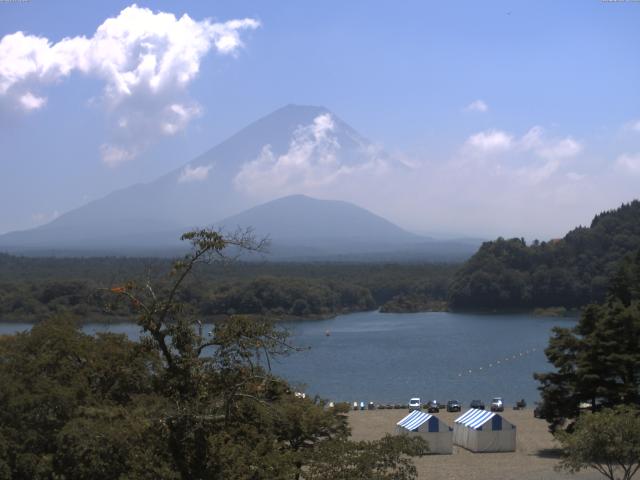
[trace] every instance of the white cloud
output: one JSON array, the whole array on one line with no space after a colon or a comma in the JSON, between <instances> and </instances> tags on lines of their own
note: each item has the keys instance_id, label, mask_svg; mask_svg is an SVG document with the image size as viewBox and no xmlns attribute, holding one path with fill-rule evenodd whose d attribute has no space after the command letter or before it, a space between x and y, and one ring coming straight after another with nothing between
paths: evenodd
<instances>
[{"instance_id":1,"label":"white cloud","mask_svg":"<svg viewBox=\"0 0 640 480\"><path fill-rule=\"evenodd\" d=\"M46 98L42 97L39 97L29 92L24 93L19 99L21 105L26 111L32 110L36 110L44 106L46 102Z\"/></svg>"},{"instance_id":2,"label":"white cloud","mask_svg":"<svg viewBox=\"0 0 640 480\"><path fill-rule=\"evenodd\" d=\"M503 131L497 130L490 130L472 135L467 139L466 144L467 149L479 153L489 153L509 150L513 144L513 137L509 134Z\"/></svg>"},{"instance_id":3,"label":"white cloud","mask_svg":"<svg viewBox=\"0 0 640 480\"><path fill-rule=\"evenodd\" d=\"M465 108L466 111L477 112L485 112L489 110L487 103L480 99L478 99L468 104Z\"/></svg>"},{"instance_id":4,"label":"white cloud","mask_svg":"<svg viewBox=\"0 0 640 480\"><path fill-rule=\"evenodd\" d=\"M582 145L570 136L559 139L548 138L543 128L535 125L519 138L507 132L499 130L488 130L471 135L466 141L463 148L464 153L493 154L503 152L530 152L543 159L552 160L573 157L582 151Z\"/></svg>"},{"instance_id":5,"label":"white cloud","mask_svg":"<svg viewBox=\"0 0 640 480\"><path fill-rule=\"evenodd\" d=\"M527 151L541 148L543 145L543 139L544 129L539 126L534 126L527 131L519 140L518 143L521 149Z\"/></svg>"},{"instance_id":6,"label":"white cloud","mask_svg":"<svg viewBox=\"0 0 640 480\"><path fill-rule=\"evenodd\" d=\"M288 149L284 154L278 155L273 152L271 145L265 145L257 158L244 164L234 180L237 189L254 196L280 195L290 193L314 193L334 187L338 181L360 173L378 173L385 170L386 162L378 156L379 149L372 147L364 147L359 151L355 162L344 161L352 152L342 151L335 132L335 122L329 113L318 115L310 125L300 126L295 130Z\"/></svg>"},{"instance_id":7,"label":"white cloud","mask_svg":"<svg viewBox=\"0 0 640 480\"><path fill-rule=\"evenodd\" d=\"M166 120L163 124L162 127L163 132L168 135L173 135L184 129L191 119L201 114L201 108L197 105L185 105L176 103L168 106L166 109Z\"/></svg>"},{"instance_id":8,"label":"white cloud","mask_svg":"<svg viewBox=\"0 0 640 480\"><path fill-rule=\"evenodd\" d=\"M551 161L556 160L573 157L582 152L584 146L570 136L558 139L552 138L548 138L543 128L539 126L534 126L517 141L516 145L522 151L527 152L531 152L540 157Z\"/></svg>"},{"instance_id":9,"label":"white cloud","mask_svg":"<svg viewBox=\"0 0 640 480\"><path fill-rule=\"evenodd\" d=\"M574 157L582 151L582 145L570 137L569 137L553 142L547 145L542 146L538 149L538 153L541 157L549 159L557 159Z\"/></svg>"},{"instance_id":10,"label":"white cloud","mask_svg":"<svg viewBox=\"0 0 640 480\"><path fill-rule=\"evenodd\" d=\"M35 110L43 105L47 98L32 91L36 88L62 79L76 72L99 78L104 82L103 102L114 121L114 137L111 141L118 149L139 152L159 135L173 135L184 128L202 109L187 98L187 88L199 72L201 60L211 50L227 55L236 53L243 45L240 36L241 31L258 28L258 20L247 18L215 23L208 19L197 21L187 15L177 18L172 14L154 11L134 5L124 9L115 17L106 19L91 37L80 36L63 39L55 43L44 37L18 32L4 36L0 41L0 95L16 100L17 105L26 110Z\"/></svg>"},{"instance_id":11,"label":"white cloud","mask_svg":"<svg viewBox=\"0 0 640 480\"><path fill-rule=\"evenodd\" d=\"M465 142L461 150L457 163L459 167L469 168L470 164L475 164L493 175L512 174L521 180L534 185L548 179L563 167L563 162L581 153L583 149L582 145L570 136L562 138L550 138L542 127L535 126L519 137L501 130L489 130L471 135Z\"/></svg>"},{"instance_id":12,"label":"white cloud","mask_svg":"<svg viewBox=\"0 0 640 480\"><path fill-rule=\"evenodd\" d=\"M180 174L178 178L178 183L185 183L190 182L203 181L207 179L211 166L199 166L194 168L187 164Z\"/></svg>"},{"instance_id":13,"label":"white cloud","mask_svg":"<svg viewBox=\"0 0 640 480\"><path fill-rule=\"evenodd\" d=\"M118 146L107 144L102 144L100 147L100 152L102 160L108 167L115 167L123 163L134 159L137 155L136 150L130 150Z\"/></svg>"},{"instance_id":14,"label":"white cloud","mask_svg":"<svg viewBox=\"0 0 640 480\"><path fill-rule=\"evenodd\" d=\"M634 175L640 174L640 152L635 154L623 154L618 157L615 164L617 169L623 172L630 173Z\"/></svg>"}]
</instances>

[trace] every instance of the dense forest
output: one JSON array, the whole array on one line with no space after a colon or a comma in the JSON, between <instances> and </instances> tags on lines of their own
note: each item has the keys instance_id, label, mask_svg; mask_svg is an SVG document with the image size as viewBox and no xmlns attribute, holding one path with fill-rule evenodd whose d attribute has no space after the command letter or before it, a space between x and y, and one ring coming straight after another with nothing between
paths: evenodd
<instances>
[{"instance_id":1,"label":"dense forest","mask_svg":"<svg viewBox=\"0 0 640 480\"><path fill-rule=\"evenodd\" d=\"M382 307L384 311L412 311L444 308L449 284L458 265L452 264L399 264L234 262L199 266L188 280L181 294L181 301L191 312L209 318L233 314L256 314L281 317L321 317ZM71 314L86 321L118 321L130 319L131 312L127 305L107 305L103 294L110 287L120 285L131 279L139 281L153 281L162 277L172 263L167 259L144 258L39 258L19 257L0 254L0 320L5 321L37 321L55 314Z\"/></svg>"},{"instance_id":2,"label":"dense forest","mask_svg":"<svg viewBox=\"0 0 640 480\"><path fill-rule=\"evenodd\" d=\"M522 239L500 239L484 243L479 250L456 274L450 287L449 306L453 309L525 309L551 307L578 308L588 304L604 300L609 282L625 255L635 252L640 246L640 201L635 200L616 209L596 215L589 227L578 227L561 239L544 242L534 241L530 246Z\"/></svg>"}]
</instances>

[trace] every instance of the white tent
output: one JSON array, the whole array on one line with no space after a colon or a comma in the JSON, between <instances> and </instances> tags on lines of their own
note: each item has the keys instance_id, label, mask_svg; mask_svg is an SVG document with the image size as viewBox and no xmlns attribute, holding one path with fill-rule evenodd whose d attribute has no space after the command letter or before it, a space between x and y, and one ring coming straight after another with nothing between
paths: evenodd
<instances>
[{"instance_id":1,"label":"white tent","mask_svg":"<svg viewBox=\"0 0 640 480\"><path fill-rule=\"evenodd\" d=\"M453 442L457 445L461 446L473 452L508 452L515 451L516 447L516 427L507 421L500 415L493 412L477 409L470 409L454 421L453 438Z\"/></svg>"},{"instance_id":2,"label":"white tent","mask_svg":"<svg viewBox=\"0 0 640 480\"><path fill-rule=\"evenodd\" d=\"M452 429L433 415L418 410L414 410L397 423L397 432L409 435L419 435L425 439L428 443L430 453L443 454L451 454L453 449L452 438L453 434Z\"/></svg>"}]
</instances>

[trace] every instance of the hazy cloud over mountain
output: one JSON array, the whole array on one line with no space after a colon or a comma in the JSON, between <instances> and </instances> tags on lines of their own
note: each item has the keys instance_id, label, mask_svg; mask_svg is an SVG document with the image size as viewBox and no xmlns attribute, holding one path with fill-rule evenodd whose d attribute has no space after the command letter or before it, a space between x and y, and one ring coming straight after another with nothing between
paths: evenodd
<instances>
[{"instance_id":1,"label":"hazy cloud over mountain","mask_svg":"<svg viewBox=\"0 0 640 480\"><path fill-rule=\"evenodd\" d=\"M205 166L191 167L190 165L186 165L178 177L178 183L192 182L199 181L203 181L208 178L209 172L212 166Z\"/></svg>"},{"instance_id":2,"label":"hazy cloud over mountain","mask_svg":"<svg viewBox=\"0 0 640 480\"><path fill-rule=\"evenodd\" d=\"M380 173L388 169L384 159L379 157L374 146L360 142L355 149L344 151L336 135L336 126L330 113L316 116L311 124L298 126L290 141L288 150L280 155L274 154L270 144L265 145L257 158L242 165L240 172L235 176L234 183L239 190L253 196L271 198L280 195L299 192L311 193L321 191L327 193L338 183L349 177L353 181L361 181L360 176Z\"/></svg>"}]
</instances>

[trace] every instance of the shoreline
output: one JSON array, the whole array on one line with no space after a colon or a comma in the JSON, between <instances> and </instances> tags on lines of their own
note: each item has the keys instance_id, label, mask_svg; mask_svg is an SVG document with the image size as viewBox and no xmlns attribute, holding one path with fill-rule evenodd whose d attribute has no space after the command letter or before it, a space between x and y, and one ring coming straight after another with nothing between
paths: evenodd
<instances>
[{"instance_id":1,"label":"shoreline","mask_svg":"<svg viewBox=\"0 0 640 480\"><path fill-rule=\"evenodd\" d=\"M291 315L276 315L234 314L238 316L251 316L270 319L275 323L298 322L310 322L334 319L339 316L361 313L368 313L375 312L383 314L399 314L414 315L424 313L449 313L463 315L529 315L542 318L574 319L580 317L580 310L566 310L561 313L557 311L556 307L545 309L540 308L526 309L478 310L466 310L434 309L415 311L395 311L383 310L383 305L375 309L346 311L327 314L316 314L303 317L298 317ZM137 324L136 317L110 317L106 315L97 315L93 318L85 319L77 319L79 325L96 324ZM25 318L13 318L9 317L0 318L0 324L25 324L34 325L43 320L34 318L30 316ZM227 320L232 315L218 314L217 315L207 316L202 318L204 324L210 324ZM48 318L51 316L43 315Z\"/></svg>"}]
</instances>

